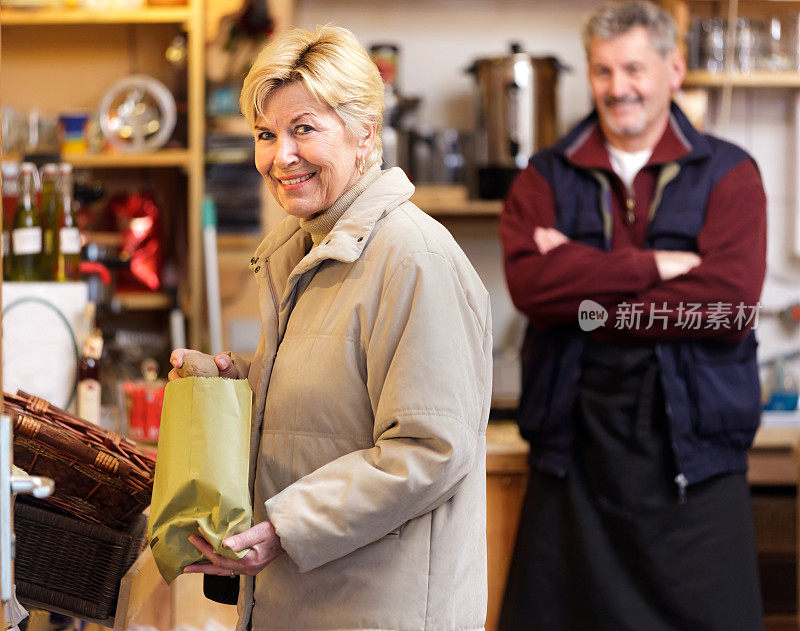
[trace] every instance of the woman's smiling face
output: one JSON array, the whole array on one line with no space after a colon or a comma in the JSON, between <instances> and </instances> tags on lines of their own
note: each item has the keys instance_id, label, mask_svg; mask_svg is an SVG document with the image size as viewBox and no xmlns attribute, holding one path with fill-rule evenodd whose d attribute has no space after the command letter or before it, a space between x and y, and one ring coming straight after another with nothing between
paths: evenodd
<instances>
[{"instance_id":1,"label":"woman's smiling face","mask_svg":"<svg viewBox=\"0 0 800 631\"><path fill-rule=\"evenodd\" d=\"M301 83L293 82L275 89L264 103L263 116L258 118L254 129L255 143L255 163L276 201L292 216L308 219L328 208L359 179L358 161L370 151L366 147L367 139L358 142L346 129L341 119L331 107L313 97Z\"/></svg>"}]
</instances>

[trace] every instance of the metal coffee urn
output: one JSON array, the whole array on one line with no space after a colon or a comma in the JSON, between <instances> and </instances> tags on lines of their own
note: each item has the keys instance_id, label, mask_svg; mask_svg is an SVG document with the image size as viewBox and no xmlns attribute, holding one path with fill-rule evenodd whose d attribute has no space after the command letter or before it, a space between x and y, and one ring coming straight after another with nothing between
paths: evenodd
<instances>
[{"instance_id":1,"label":"metal coffee urn","mask_svg":"<svg viewBox=\"0 0 800 631\"><path fill-rule=\"evenodd\" d=\"M554 57L535 57L523 52L519 44L512 44L510 55L477 59L467 71L475 77L478 91L475 160L478 171L478 194L480 198L493 199L504 197L517 171L524 168L535 151L555 143L557 139L557 82L559 71L564 68Z\"/></svg>"}]
</instances>

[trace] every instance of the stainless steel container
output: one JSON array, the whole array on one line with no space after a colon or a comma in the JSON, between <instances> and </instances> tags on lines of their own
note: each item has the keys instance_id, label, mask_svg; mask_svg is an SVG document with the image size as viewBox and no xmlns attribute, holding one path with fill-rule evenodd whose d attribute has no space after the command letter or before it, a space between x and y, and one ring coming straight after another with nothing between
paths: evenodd
<instances>
[{"instance_id":1,"label":"stainless steel container","mask_svg":"<svg viewBox=\"0 0 800 631\"><path fill-rule=\"evenodd\" d=\"M475 155L479 179L479 196L488 198L503 197L517 171L525 167L533 153L540 148L555 143L557 130L556 117L556 92L558 73L561 66L554 57L534 57L521 51L520 45L512 44L510 55L477 59L468 70L475 77L478 93Z\"/></svg>"}]
</instances>

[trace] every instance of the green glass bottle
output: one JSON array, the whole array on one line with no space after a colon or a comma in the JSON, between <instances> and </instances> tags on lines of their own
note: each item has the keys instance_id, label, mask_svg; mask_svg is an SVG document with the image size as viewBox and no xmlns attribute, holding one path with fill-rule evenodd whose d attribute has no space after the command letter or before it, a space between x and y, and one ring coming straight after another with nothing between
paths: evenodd
<instances>
[{"instance_id":1,"label":"green glass bottle","mask_svg":"<svg viewBox=\"0 0 800 631\"><path fill-rule=\"evenodd\" d=\"M48 163L43 166L40 172L42 188L41 208L40 215L43 233L43 246L41 258L41 280L56 280L57 274L57 264L59 249L59 237L60 221L56 188L56 182L58 175L58 164Z\"/></svg>"},{"instance_id":2,"label":"green glass bottle","mask_svg":"<svg viewBox=\"0 0 800 631\"><path fill-rule=\"evenodd\" d=\"M13 254L11 280L16 281L37 281L41 279L42 229L37 201L37 194L40 187L38 171L33 163L25 162L20 165L19 182L19 198L12 227L11 240Z\"/></svg>"},{"instance_id":3,"label":"green glass bottle","mask_svg":"<svg viewBox=\"0 0 800 631\"><path fill-rule=\"evenodd\" d=\"M11 280L12 253L11 248L11 225L18 200L18 185L19 163L11 161L2 161L2 199L3 203L2 228L3 280Z\"/></svg>"},{"instance_id":4,"label":"green glass bottle","mask_svg":"<svg viewBox=\"0 0 800 631\"><path fill-rule=\"evenodd\" d=\"M62 162L59 166L59 174L57 182L57 193L60 222L59 239L59 250L56 268L56 281L75 281L80 280L79 264L80 260L81 243L73 199L72 164Z\"/></svg>"},{"instance_id":5,"label":"green glass bottle","mask_svg":"<svg viewBox=\"0 0 800 631\"><path fill-rule=\"evenodd\" d=\"M3 259L2 268L2 278L6 281L10 280L11 272L11 263L10 232L8 223L5 217L5 213L2 214L2 255Z\"/></svg>"}]
</instances>

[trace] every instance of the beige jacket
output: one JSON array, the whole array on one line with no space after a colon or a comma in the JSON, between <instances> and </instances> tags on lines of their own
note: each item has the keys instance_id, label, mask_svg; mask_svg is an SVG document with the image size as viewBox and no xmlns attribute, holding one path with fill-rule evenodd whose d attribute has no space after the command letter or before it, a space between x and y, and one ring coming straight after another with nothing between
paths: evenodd
<instances>
[{"instance_id":1,"label":"beige jacket","mask_svg":"<svg viewBox=\"0 0 800 631\"><path fill-rule=\"evenodd\" d=\"M254 521L272 520L286 552L254 578L244 578L239 603L241 630L252 616L252 629L326 629L438 630L483 629L486 612L485 435L491 392L491 324L488 294L468 260L447 231L408 200L415 189L399 168L385 173L352 203L322 244L304 256L304 236L296 219L289 216L264 239L252 260L259 296L263 333L248 375L255 399L251 447L251 488L254 494Z\"/></svg>"}]
</instances>

